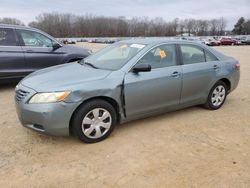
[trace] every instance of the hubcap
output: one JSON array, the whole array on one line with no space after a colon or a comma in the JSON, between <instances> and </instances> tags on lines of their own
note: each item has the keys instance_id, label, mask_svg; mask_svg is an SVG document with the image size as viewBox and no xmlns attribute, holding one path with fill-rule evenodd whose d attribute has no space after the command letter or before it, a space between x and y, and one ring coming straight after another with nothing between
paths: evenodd
<instances>
[{"instance_id":1,"label":"hubcap","mask_svg":"<svg viewBox=\"0 0 250 188\"><path fill-rule=\"evenodd\" d=\"M99 138L103 136L107 133L111 126L112 122L111 114L106 110L102 108L96 108L87 113L82 122L82 128L83 134L89 138L95 139Z\"/></svg>"},{"instance_id":2,"label":"hubcap","mask_svg":"<svg viewBox=\"0 0 250 188\"><path fill-rule=\"evenodd\" d=\"M214 89L214 90L212 94L212 104L216 107L220 106L223 102L225 98L226 94L226 90L225 90L224 86L220 85L218 86Z\"/></svg>"}]
</instances>

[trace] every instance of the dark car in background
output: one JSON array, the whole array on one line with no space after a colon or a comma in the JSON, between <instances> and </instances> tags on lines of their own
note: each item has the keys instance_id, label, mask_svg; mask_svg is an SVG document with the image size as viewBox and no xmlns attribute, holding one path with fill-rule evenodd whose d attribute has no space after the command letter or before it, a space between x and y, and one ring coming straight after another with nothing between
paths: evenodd
<instances>
[{"instance_id":1,"label":"dark car in background","mask_svg":"<svg viewBox=\"0 0 250 188\"><path fill-rule=\"evenodd\" d=\"M30 73L40 69L56 65L77 61L82 59L90 55L90 50L78 47L64 45L59 42L51 36L37 29L21 26L0 24L0 82L4 82L19 79L24 77Z\"/></svg>"}]
</instances>

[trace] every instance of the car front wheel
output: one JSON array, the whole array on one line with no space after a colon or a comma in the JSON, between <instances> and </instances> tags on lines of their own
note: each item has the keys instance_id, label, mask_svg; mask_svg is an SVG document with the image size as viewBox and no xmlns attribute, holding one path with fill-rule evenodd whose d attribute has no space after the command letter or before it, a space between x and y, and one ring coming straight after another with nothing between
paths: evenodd
<instances>
[{"instance_id":1,"label":"car front wheel","mask_svg":"<svg viewBox=\"0 0 250 188\"><path fill-rule=\"evenodd\" d=\"M222 81L218 81L213 87L210 92L206 102L205 107L211 110L216 110L220 108L224 103L226 99L228 90L226 84Z\"/></svg>"},{"instance_id":2,"label":"car front wheel","mask_svg":"<svg viewBox=\"0 0 250 188\"><path fill-rule=\"evenodd\" d=\"M117 117L116 116L116 112L113 106L109 103L103 100L94 100L88 102L84 104L78 109L74 115L72 120L72 124L74 131L74 133L78 136L80 140L86 143L93 143L101 141L109 136L113 130L116 124Z\"/></svg>"}]
</instances>

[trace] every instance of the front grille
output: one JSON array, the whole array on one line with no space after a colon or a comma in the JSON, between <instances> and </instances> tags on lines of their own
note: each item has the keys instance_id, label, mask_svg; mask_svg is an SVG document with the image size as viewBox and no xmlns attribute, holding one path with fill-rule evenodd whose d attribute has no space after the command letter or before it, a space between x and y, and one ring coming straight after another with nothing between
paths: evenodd
<instances>
[{"instance_id":1,"label":"front grille","mask_svg":"<svg viewBox=\"0 0 250 188\"><path fill-rule=\"evenodd\" d=\"M30 92L26 91L20 89L16 91L16 97L15 95L16 101L21 102L29 93Z\"/></svg>"}]
</instances>

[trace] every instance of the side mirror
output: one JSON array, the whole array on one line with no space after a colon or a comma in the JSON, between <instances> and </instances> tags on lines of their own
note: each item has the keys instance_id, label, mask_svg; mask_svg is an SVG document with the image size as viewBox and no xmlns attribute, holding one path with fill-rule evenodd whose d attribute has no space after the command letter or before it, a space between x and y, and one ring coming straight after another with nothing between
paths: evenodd
<instances>
[{"instance_id":1,"label":"side mirror","mask_svg":"<svg viewBox=\"0 0 250 188\"><path fill-rule=\"evenodd\" d=\"M54 52L56 50L62 47L61 46L59 43L58 43L53 43L52 47Z\"/></svg>"},{"instance_id":2,"label":"side mirror","mask_svg":"<svg viewBox=\"0 0 250 188\"><path fill-rule=\"evenodd\" d=\"M150 72L151 70L151 65L147 64L136 64L133 68L132 70L134 70L132 71L136 73L141 72Z\"/></svg>"}]
</instances>

